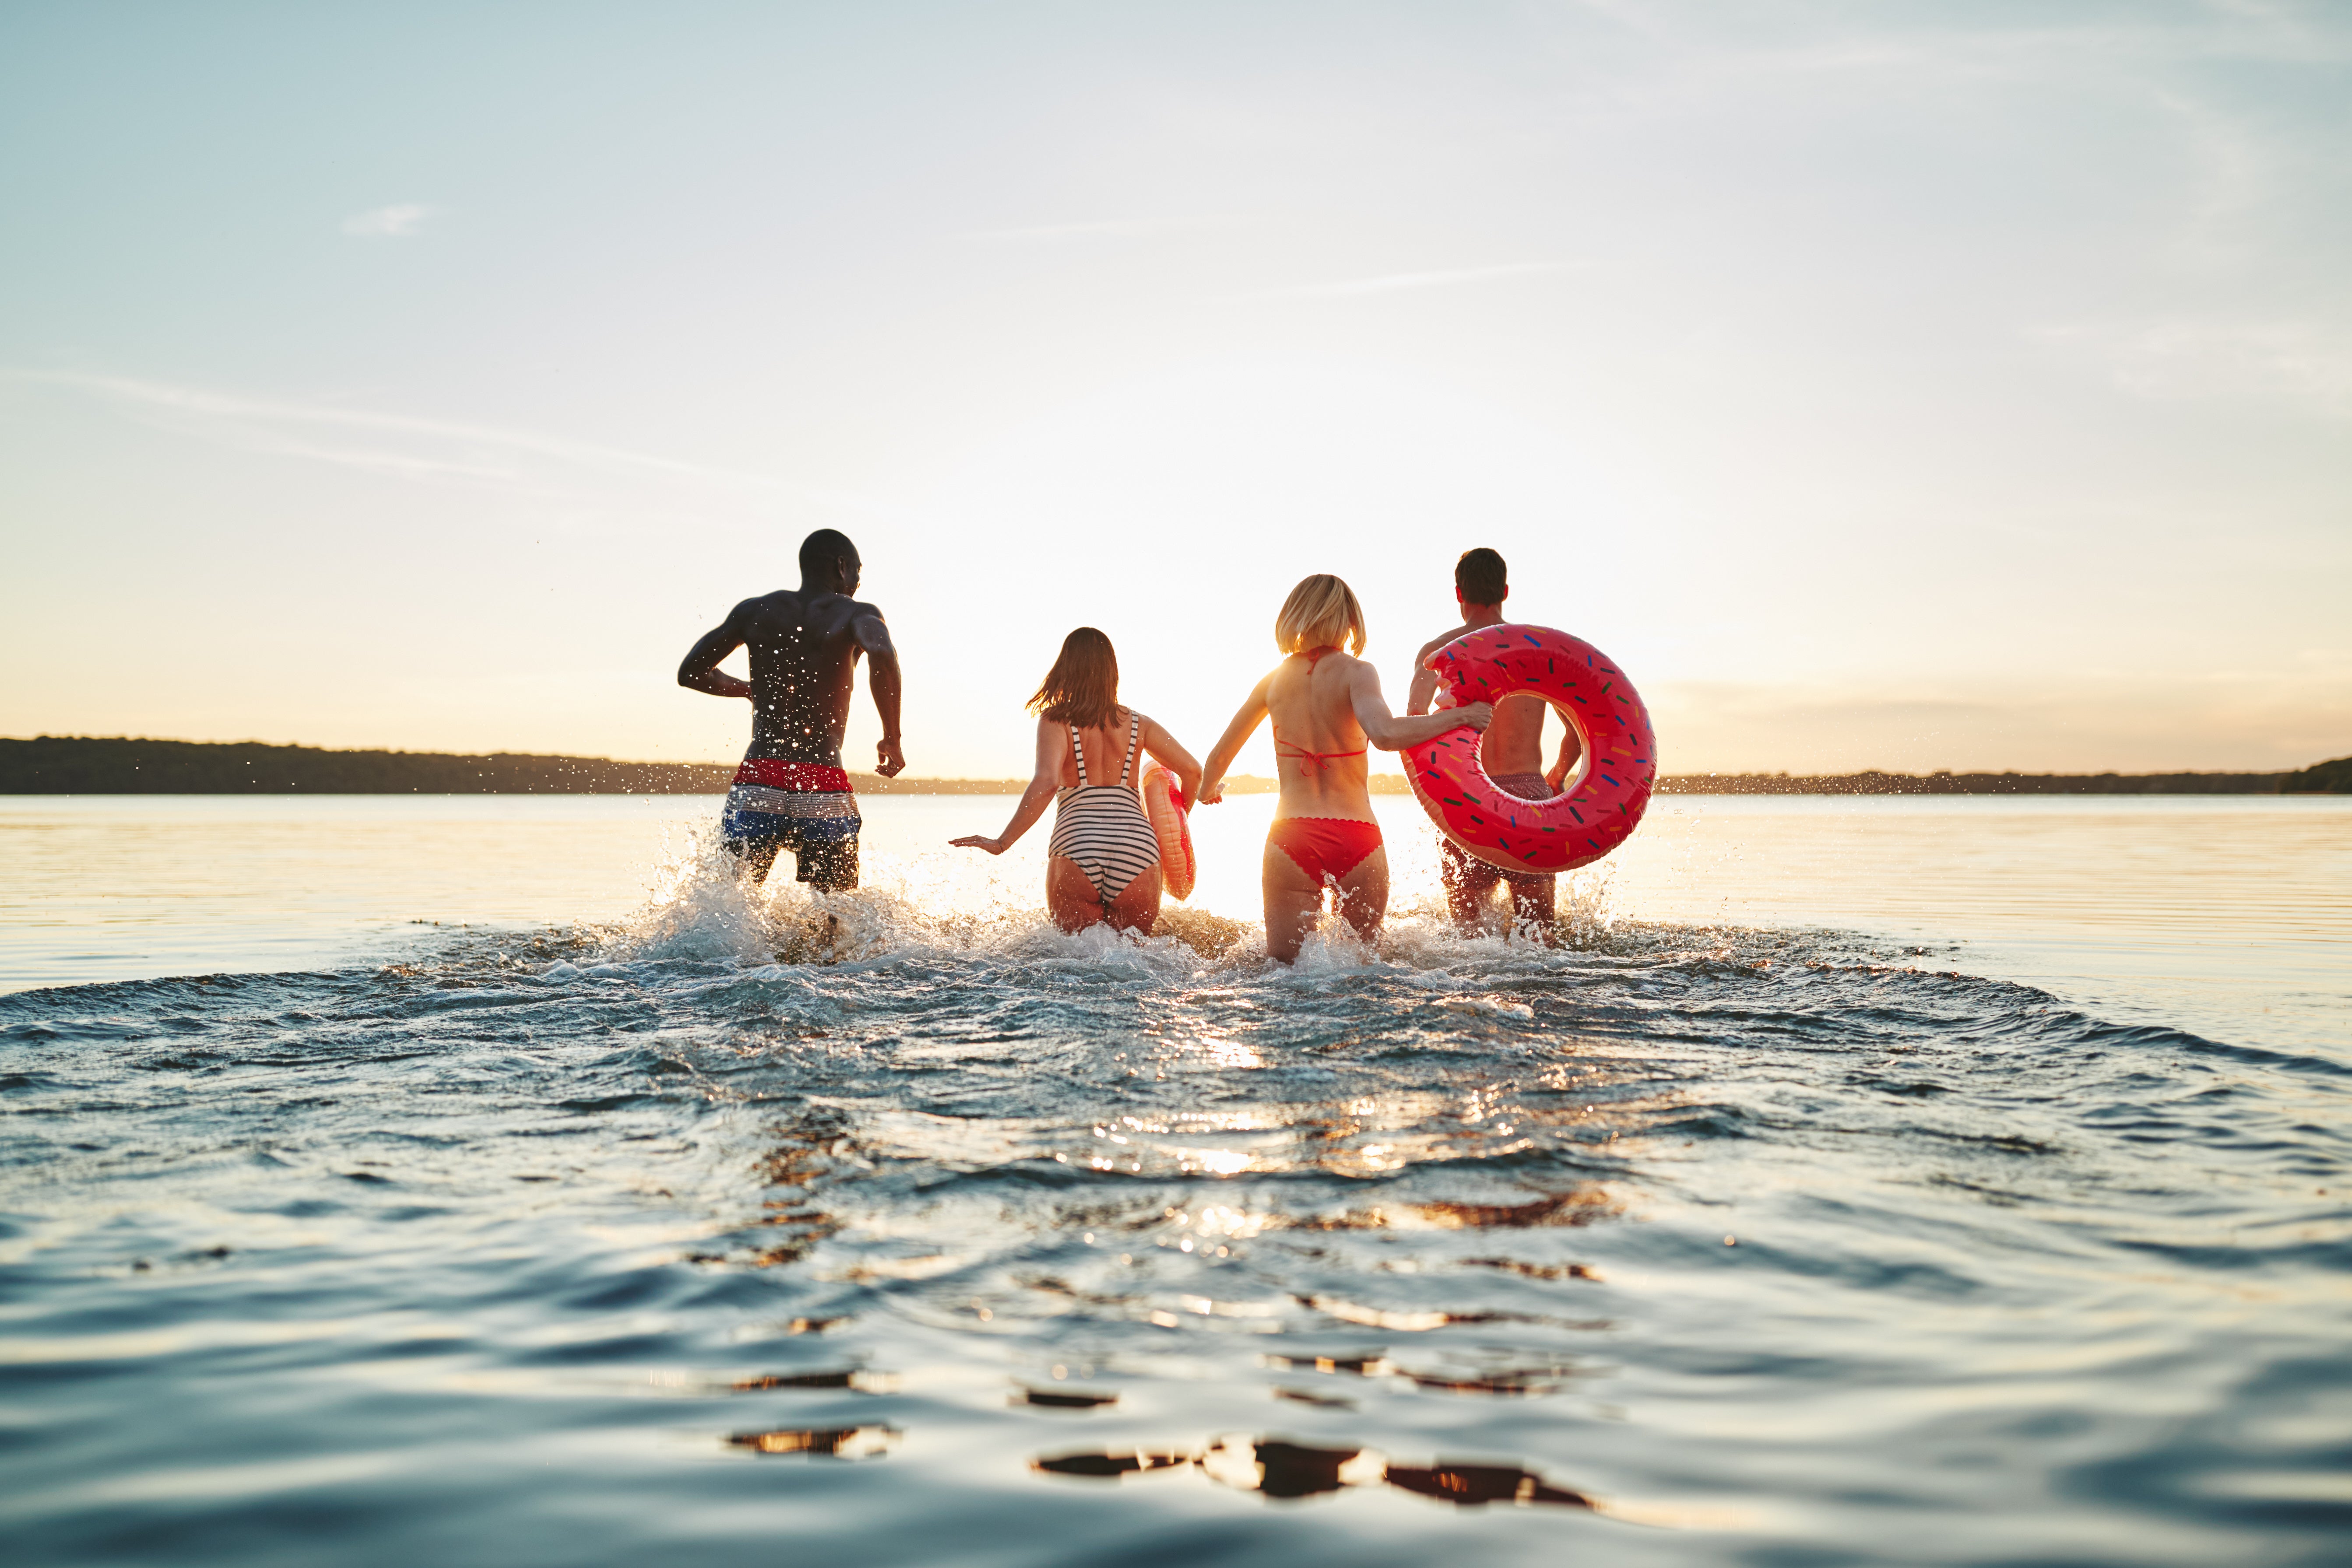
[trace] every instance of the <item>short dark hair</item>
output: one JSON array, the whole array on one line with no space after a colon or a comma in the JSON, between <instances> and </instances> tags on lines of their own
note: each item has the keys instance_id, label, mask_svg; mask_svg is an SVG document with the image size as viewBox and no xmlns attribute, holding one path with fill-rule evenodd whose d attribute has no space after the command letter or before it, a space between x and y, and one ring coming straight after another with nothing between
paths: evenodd
<instances>
[{"instance_id":1,"label":"short dark hair","mask_svg":"<svg viewBox=\"0 0 2352 1568\"><path fill-rule=\"evenodd\" d=\"M1507 567L1503 557L1492 548L1477 547L1465 552L1458 560L1454 574L1458 591L1464 603L1481 605L1501 604L1507 587Z\"/></svg>"},{"instance_id":2,"label":"short dark hair","mask_svg":"<svg viewBox=\"0 0 2352 1568\"><path fill-rule=\"evenodd\" d=\"M846 536L835 530L828 528L814 531L806 537L800 547L798 559L801 571L805 577L856 553L856 547Z\"/></svg>"}]
</instances>

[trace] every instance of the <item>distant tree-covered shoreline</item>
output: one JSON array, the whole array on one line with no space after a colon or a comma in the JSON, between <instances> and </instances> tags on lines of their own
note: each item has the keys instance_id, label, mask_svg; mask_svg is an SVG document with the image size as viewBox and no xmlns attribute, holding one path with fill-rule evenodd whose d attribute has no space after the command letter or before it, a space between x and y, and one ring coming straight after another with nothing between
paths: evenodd
<instances>
[{"instance_id":1,"label":"distant tree-covered shoreline","mask_svg":"<svg viewBox=\"0 0 2352 1568\"><path fill-rule=\"evenodd\" d=\"M730 763L627 762L602 758L504 752L478 755L140 739L46 736L0 740L0 795L145 794L723 794L734 771ZM2284 793L2352 793L2352 757L2291 773L1892 773L1874 770L1843 775L1730 773L1667 776L1659 782L1662 794L1789 795L2263 795ZM1026 780L917 779L853 774L856 788L869 794L1002 795L1021 793ZM1268 793L1274 780L1243 776L1227 781L1235 793ZM1375 774L1373 793L1404 793L1401 775Z\"/></svg>"}]
</instances>

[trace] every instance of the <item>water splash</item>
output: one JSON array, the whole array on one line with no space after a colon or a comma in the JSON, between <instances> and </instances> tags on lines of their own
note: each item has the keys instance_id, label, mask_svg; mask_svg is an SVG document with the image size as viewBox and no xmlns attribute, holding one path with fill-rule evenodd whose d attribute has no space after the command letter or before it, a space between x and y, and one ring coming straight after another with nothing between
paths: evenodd
<instances>
[{"instance_id":1,"label":"water splash","mask_svg":"<svg viewBox=\"0 0 2352 1568\"><path fill-rule=\"evenodd\" d=\"M666 838L641 910L595 932L602 961L826 964L926 954L992 952L1007 958L1087 958L1133 948L1181 966L1206 963L1249 972L1265 967L1263 925L1168 900L1150 937L1097 927L1072 935L1054 926L1034 885L990 870L975 876L971 858L935 854L910 858L869 857L865 886L845 893L821 894L790 879L786 858L761 888L749 885L712 823ZM1433 875L1401 883L1376 947L1332 912L1321 916L1298 956L1300 973L1329 975L1381 963L1423 969L1494 958L1540 944L1568 951L1602 951L1623 923L1608 867L1560 877L1557 922L1549 932L1513 924L1498 901L1487 931L1468 936L1457 931Z\"/></svg>"}]
</instances>

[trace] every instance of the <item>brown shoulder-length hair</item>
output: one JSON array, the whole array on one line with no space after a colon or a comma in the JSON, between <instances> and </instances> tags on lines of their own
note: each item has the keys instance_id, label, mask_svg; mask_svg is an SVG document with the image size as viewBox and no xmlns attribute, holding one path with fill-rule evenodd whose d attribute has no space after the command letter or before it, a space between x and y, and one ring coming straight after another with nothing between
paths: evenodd
<instances>
[{"instance_id":1,"label":"brown shoulder-length hair","mask_svg":"<svg viewBox=\"0 0 2352 1568\"><path fill-rule=\"evenodd\" d=\"M1107 726L1118 712L1118 671L1114 648L1108 636L1097 628L1083 626L1067 635L1057 658L1026 707L1045 719L1083 728Z\"/></svg>"}]
</instances>

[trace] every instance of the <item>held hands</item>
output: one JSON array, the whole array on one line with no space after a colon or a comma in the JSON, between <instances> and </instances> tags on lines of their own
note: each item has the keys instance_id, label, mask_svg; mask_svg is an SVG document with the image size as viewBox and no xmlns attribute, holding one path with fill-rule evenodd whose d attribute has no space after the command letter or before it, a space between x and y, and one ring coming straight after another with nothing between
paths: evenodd
<instances>
[{"instance_id":1,"label":"held hands","mask_svg":"<svg viewBox=\"0 0 2352 1568\"><path fill-rule=\"evenodd\" d=\"M950 847L978 848L985 850L992 856L1002 855L1007 847L1002 839L975 835L958 837L950 841Z\"/></svg>"},{"instance_id":2,"label":"held hands","mask_svg":"<svg viewBox=\"0 0 2352 1568\"><path fill-rule=\"evenodd\" d=\"M1192 805L1200 805L1221 804L1223 799L1222 780L1214 781L1203 780Z\"/></svg>"},{"instance_id":3,"label":"held hands","mask_svg":"<svg viewBox=\"0 0 2352 1568\"><path fill-rule=\"evenodd\" d=\"M884 778L893 778L905 770L906 764L898 737L891 736L881 739L877 744L877 773Z\"/></svg>"}]
</instances>

